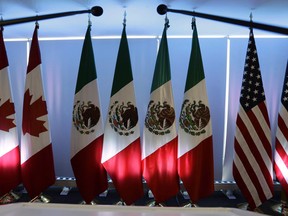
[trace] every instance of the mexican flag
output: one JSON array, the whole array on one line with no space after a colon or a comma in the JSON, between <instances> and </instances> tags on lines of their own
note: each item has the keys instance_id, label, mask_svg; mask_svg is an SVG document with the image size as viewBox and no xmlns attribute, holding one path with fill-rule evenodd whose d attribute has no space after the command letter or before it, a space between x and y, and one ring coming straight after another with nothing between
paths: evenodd
<instances>
[{"instance_id":1,"label":"mexican flag","mask_svg":"<svg viewBox=\"0 0 288 216\"><path fill-rule=\"evenodd\" d=\"M25 187L30 197L33 198L40 195L45 189L54 184L55 180L54 164L52 146L49 129L47 107L42 85L41 66L41 57L38 39L38 27L36 24L32 40L26 77L25 90L23 106L22 134L21 137L21 168L23 184Z\"/></svg>"},{"instance_id":2,"label":"mexican flag","mask_svg":"<svg viewBox=\"0 0 288 216\"><path fill-rule=\"evenodd\" d=\"M179 147L178 150L178 172L183 184L189 195L192 202L195 202L204 197L209 195L214 192L214 172L213 153L212 130L211 118L210 113L208 99L206 89L206 85L204 72L200 48L195 21L193 21L193 34L192 47L185 88L184 99L182 105L179 123L178 136Z\"/></svg>"},{"instance_id":3,"label":"mexican flag","mask_svg":"<svg viewBox=\"0 0 288 216\"><path fill-rule=\"evenodd\" d=\"M163 202L176 195L179 190L179 180L177 172L177 137L175 119L175 115L174 102L172 90L170 66L167 38L166 32L168 27L168 23L166 23L164 28L157 58L150 95L150 100L147 111L143 135L142 161L143 171L143 175L149 188L153 194L156 202Z\"/></svg>"},{"instance_id":4,"label":"mexican flag","mask_svg":"<svg viewBox=\"0 0 288 216\"><path fill-rule=\"evenodd\" d=\"M139 127L138 114L135 97L132 71L131 66L129 50L126 34L125 24L124 23L116 65L113 82L109 107L109 110L104 133L104 144L102 158L102 162L109 175L110 176L117 191L122 200L128 205L132 204L143 196L141 161L140 131Z\"/></svg>"},{"instance_id":5,"label":"mexican flag","mask_svg":"<svg viewBox=\"0 0 288 216\"><path fill-rule=\"evenodd\" d=\"M0 197L7 193L19 185L21 181L20 158L20 153L18 137L16 125L15 120L15 109L13 101L10 87L9 72L9 67L7 55L3 37L3 28L1 28L0 35L0 177L1 175L0 184Z\"/></svg>"},{"instance_id":6,"label":"mexican flag","mask_svg":"<svg viewBox=\"0 0 288 216\"><path fill-rule=\"evenodd\" d=\"M73 111L73 118L71 134L71 164L76 180L77 186L81 195L86 203L90 203L96 196L103 192L108 188L107 175L105 170L101 162L103 142L103 129L102 118L100 110L100 103L97 82L97 77L90 31L92 30L90 24L87 29L83 46L79 69L75 93Z\"/></svg>"}]
</instances>

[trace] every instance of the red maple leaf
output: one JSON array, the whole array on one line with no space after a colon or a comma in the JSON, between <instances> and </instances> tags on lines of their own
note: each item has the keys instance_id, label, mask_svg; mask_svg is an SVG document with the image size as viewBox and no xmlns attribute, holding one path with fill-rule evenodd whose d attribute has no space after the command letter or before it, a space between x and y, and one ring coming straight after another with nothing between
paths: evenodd
<instances>
[{"instance_id":1,"label":"red maple leaf","mask_svg":"<svg viewBox=\"0 0 288 216\"><path fill-rule=\"evenodd\" d=\"M9 116L16 113L15 112L14 103L11 103L9 99L7 101L0 106L0 130L7 131L7 132L12 128L16 127L17 126L13 123L14 119L15 118L6 118Z\"/></svg>"},{"instance_id":2,"label":"red maple leaf","mask_svg":"<svg viewBox=\"0 0 288 216\"><path fill-rule=\"evenodd\" d=\"M22 125L23 129L23 134L29 133L30 135L39 137L39 134L48 130L46 128L44 125L45 121L40 120L36 119L47 114L47 111L46 102L42 100L42 96L40 97L35 101L31 104L32 95L30 95L29 88L25 93L24 97L23 112L23 121Z\"/></svg>"}]
</instances>

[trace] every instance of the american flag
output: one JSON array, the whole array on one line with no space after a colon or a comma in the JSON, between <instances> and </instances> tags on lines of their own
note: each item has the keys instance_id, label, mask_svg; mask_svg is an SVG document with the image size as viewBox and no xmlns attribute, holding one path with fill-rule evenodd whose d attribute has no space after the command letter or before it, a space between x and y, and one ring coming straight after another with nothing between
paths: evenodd
<instances>
[{"instance_id":1,"label":"american flag","mask_svg":"<svg viewBox=\"0 0 288 216\"><path fill-rule=\"evenodd\" d=\"M288 194L288 63L287 61L286 71L281 99L280 110L278 116L278 126L276 134L275 150L274 165L274 170L277 178L281 184L282 187L284 191Z\"/></svg>"},{"instance_id":2,"label":"american flag","mask_svg":"<svg viewBox=\"0 0 288 216\"><path fill-rule=\"evenodd\" d=\"M237 116L234 147L233 176L240 190L246 199L251 209L254 209L273 196L273 182L272 177L273 173L272 166L272 158L271 135L270 124L265 100L265 96L259 64L254 35L251 27L250 32L245 64L241 90L239 111Z\"/></svg>"}]
</instances>

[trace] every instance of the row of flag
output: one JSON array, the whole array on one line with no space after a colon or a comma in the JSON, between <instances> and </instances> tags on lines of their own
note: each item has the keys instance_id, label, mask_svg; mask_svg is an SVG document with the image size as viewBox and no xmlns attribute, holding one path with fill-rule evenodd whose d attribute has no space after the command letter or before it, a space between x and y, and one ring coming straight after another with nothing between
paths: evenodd
<instances>
[{"instance_id":1,"label":"row of flag","mask_svg":"<svg viewBox=\"0 0 288 216\"><path fill-rule=\"evenodd\" d=\"M203 66L195 19L192 24L193 30L192 46L183 100L177 133L171 78L169 54L167 39L168 22L165 23L156 62L143 134L143 139L141 144L138 117L128 43L126 33L126 27L124 23L117 59L110 99L108 115L104 126L102 121L98 91L96 70L91 38L91 24L87 29L82 50L73 106L71 134L71 164L79 191L86 203L90 203L94 198L108 188L107 178L110 177L121 199L128 205L132 204L143 196L143 177L152 192L156 202L160 203L178 195L180 178L193 203L207 196L214 192L214 176L212 127ZM49 131L48 116L41 75L41 57L37 34L38 28L36 24L32 40L27 71L23 107L23 114L21 140L21 149L18 140L15 119L15 111L9 83L8 61L3 38L3 28L0 37L0 144L0 196L4 195L22 182L31 198L38 196L55 181L55 176L52 145ZM281 110L279 114L275 158L273 163L269 121L261 75L253 32L251 28L244 71L235 138L235 154L233 164L233 173L236 183L253 209L273 196L273 166L277 177L287 194L288 191L287 128L288 118L286 96L287 86L284 82ZM286 71L286 83L288 80L288 71Z\"/></svg>"},{"instance_id":2,"label":"row of flag","mask_svg":"<svg viewBox=\"0 0 288 216\"><path fill-rule=\"evenodd\" d=\"M112 87L108 114L105 125L102 127L100 107L97 85L97 80L89 26L87 30L83 47L76 87L73 112L73 123L71 137L71 161L78 188L85 202L90 203L95 196L107 189L107 176L109 175L122 201L129 205L133 204L144 195L143 188L143 176L157 203L163 202L177 195L179 191L179 180L182 180L193 202L212 193L214 189L213 156L212 133L210 115L206 91L205 79L196 26L194 32L193 48L187 78L184 103L182 107L181 118L182 126L178 135L176 131L176 123L171 81L171 77L167 36L168 21L164 28L157 58L150 94L150 99L145 120L142 144L141 145L137 106L134 91L133 78L125 23L123 29L116 64Z\"/></svg>"},{"instance_id":3,"label":"row of flag","mask_svg":"<svg viewBox=\"0 0 288 216\"><path fill-rule=\"evenodd\" d=\"M1 90L0 95L0 173L1 178L0 183L0 196L4 195L21 183L23 184L31 197L33 198L39 195L45 189L55 183L55 177L53 157L52 146L49 129L48 119L48 115L45 97L43 91L41 72L41 58L37 34L38 24L36 24L32 40L28 66L27 67L26 80L24 93L23 110L22 130L21 137L21 150L19 143L15 120L15 109L10 88L9 73L9 66L3 36L3 28L1 28L0 43L0 55L1 60L0 73Z\"/></svg>"},{"instance_id":4,"label":"row of flag","mask_svg":"<svg viewBox=\"0 0 288 216\"><path fill-rule=\"evenodd\" d=\"M273 156L271 134L270 124L261 74L255 40L252 27L251 27L249 38L245 62L240 98L240 103L239 110L236 121L236 128L234 146L233 172L233 176L238 186L248 202L251 209L254 209L269 199L273 197L273 167L277 178L287 196L288 194L288 114L287 112L288 108L287 98L288 88L288 61L287 64L285 78L283 86L276 137L274 161Z\"/></svg>"}]
</instances>

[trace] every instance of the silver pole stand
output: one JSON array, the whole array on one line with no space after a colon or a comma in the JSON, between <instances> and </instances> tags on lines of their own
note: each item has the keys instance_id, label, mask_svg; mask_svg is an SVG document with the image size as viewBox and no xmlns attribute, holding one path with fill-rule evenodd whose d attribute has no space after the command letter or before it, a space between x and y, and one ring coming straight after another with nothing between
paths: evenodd
<instances>
[{"instance_id":1,"label":"silver pole stand","mask_svg":"<svg viewBox=\"0 0 288 216\"><path fill-rule=\"evenodd\" d=\"M6 204L13 203L20 199L20 196L15 193L11 190L11 191L3 195L0 199L0 204Z\"/></svg>"},{"instance_id":2,"label":"silver pole stand","mask_svg":"<svg viewBox=\"0 0 288 216\"><path fill-rule=\"evenodd\" d=\"M83 201L78 204L85 205L97 205L97 201L93 200L88 204L84 201Z\"/></svg>"},{"instance_id":3,"label":"silver pole stand","mask_svg":"<svg viewBox=\"0 0 288 216\"><path fill-rule=\"evenodd\" d=\"M121 198L121 200L115 203L115 205L120 206L126 206L126 204Z\"/></svg>"},{"instance_id":4,"label":"silver pole stand","mask_svg":"<svg viewBox=\"0 0 288 216\"><path fill-rule=\"evenodd\" d=\"M44 194L41 194L35 197L28 202L33 203L49 203L50 202L50 198L47 198L49 197L42 195Z\"/></svg>"},{"instance_id":5,"label":"silver pole stand","mask_svg":"<svg viewBox=\"0 0 288 216\"><path fill-rule=\"evenodd\" d=\"M273 210L274 211L281 214L285 216L288 216L288 208L287 197L284 190L282 188L281 193L281 203L273 206L272 208Z\"/></svg>"}]
</instances>

